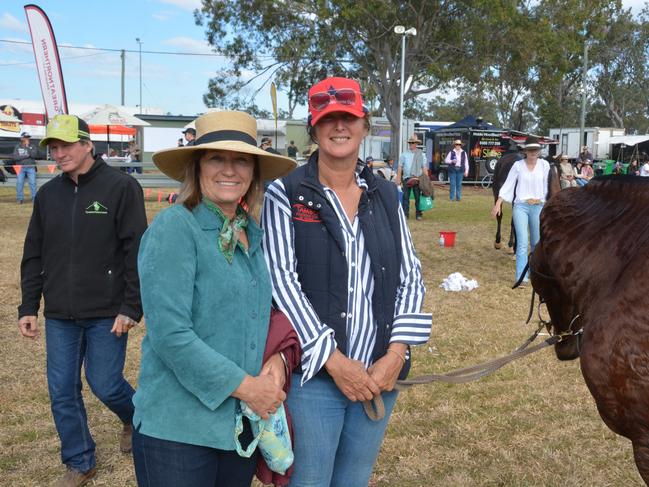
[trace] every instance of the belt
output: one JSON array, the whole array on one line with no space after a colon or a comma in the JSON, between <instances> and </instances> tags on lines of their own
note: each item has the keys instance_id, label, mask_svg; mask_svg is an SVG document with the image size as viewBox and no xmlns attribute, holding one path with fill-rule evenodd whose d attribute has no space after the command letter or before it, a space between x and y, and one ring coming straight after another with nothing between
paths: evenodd
<instances>
[{"instance_id":1,"label":"belt","mask_svg":"<svg viewBox=\"0 0 649 487\"><path fill-rule=\"evenodd\" d=\"M538 205L542 203L543 202L539 199L529 199L525 200L526 203L532 205Z\"/></svg>"}]
</instances>

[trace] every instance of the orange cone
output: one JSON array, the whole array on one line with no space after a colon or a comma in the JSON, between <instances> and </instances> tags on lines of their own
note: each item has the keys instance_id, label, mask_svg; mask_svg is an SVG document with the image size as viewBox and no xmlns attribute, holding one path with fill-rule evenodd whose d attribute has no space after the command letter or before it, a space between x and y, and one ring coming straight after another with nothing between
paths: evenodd
<instances>
[{"instance_id":1,"label":"orange cone","mask_svg":"<svg viewBox=\"0 0 649 487\"><path fill-rule=\"evenodd\" d=\"M53 165L49 165L47 166L50 173L54 173L55 169L56 169L56 165L54 163Z\"/></svg>"},{"instance_id":2,"label":"orange cone","mask_svg":"<svg viewBox=\"0 0 649 487\"><path fill-rule=\"evenodd\" d=\"M158 203L161 203L163 195L162 191L158 191Z\"/></svg>"},{"instance_id":3,"label":"orange cone","mask_svg":"<svg viewBox=\"0 0 649 487\"><path fill-rule=\"evenodd\" d=\"M20 174L21 170L22 170L22 166L20 165L13 165L14 170L16 175Z\"/></svg>"}]
</instances>

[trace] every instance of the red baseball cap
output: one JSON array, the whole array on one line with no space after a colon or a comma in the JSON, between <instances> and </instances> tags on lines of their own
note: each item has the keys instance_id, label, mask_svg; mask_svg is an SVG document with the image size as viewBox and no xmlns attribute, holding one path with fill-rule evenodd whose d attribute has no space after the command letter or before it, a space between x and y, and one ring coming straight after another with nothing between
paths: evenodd
<instances>
[{"instance_id":1,"label":"red baseball cap","mask_svg":"<svg viewBox=\"0 0 649 487\"><path fill-rule=\"evenodd\" d=\"M359 83L351 79L339 77L330 77L319 82L310 88L308 95L310 119L311 126L315 126L320 118L332 112L346 112L360 118L365 116L366 111L363 106L363 99Z\"/></svg>"}]
</instances>

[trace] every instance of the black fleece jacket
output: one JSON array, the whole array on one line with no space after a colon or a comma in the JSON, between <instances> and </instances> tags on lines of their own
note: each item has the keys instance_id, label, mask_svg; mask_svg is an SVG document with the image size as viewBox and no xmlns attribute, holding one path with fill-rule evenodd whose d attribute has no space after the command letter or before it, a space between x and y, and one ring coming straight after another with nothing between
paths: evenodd
<instances>
[{"instance_id":1,"label":"black fleece jacket","mask_svg":"<svg viewBox=\"0 0 649 487\"><path fill-rule=\"evenodd\" d=\"M106 164L98 157L88 172L79 176L77 184L64 173L43 185L37 193L25 241L21 270L22 303L18 308L19 317L38 314L41 294L45 301L44 317L59 319L84 319L113 317L121 313L139 322L142 313L137 266L137 258L140 240L147 225L142 189L135 179Z\"/></svg>"}]
</instances>

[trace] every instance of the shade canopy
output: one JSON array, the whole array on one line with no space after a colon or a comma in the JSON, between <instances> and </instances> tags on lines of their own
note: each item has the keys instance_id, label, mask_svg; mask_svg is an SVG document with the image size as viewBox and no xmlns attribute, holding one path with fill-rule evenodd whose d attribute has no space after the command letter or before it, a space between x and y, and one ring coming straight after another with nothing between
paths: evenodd
<instances>
[{"instance_id":1,"label":"shade canopy","mask_svg":"<svg viewBox=\"0 0 649 487\"><path fill-rule=\"evenodd\" d=\"M623 144L627 146L635 146L635 145L649 140L649 134L643 135L635 135L613 136L601 143L608 144Z\"/></svg>"},{"instance_id":2,"label":"shade canopy","mask_svg":"<svg viewBox=\"0 0 649 487\"><path fill-rule=\"evenodd\" d=\"M149 123L129 114L117 107L110 105L105 105L98 108L81 116L89 125L106 125L115 126L119 125L124 126L149 126Z\"/></svg>"}]
</instances>

